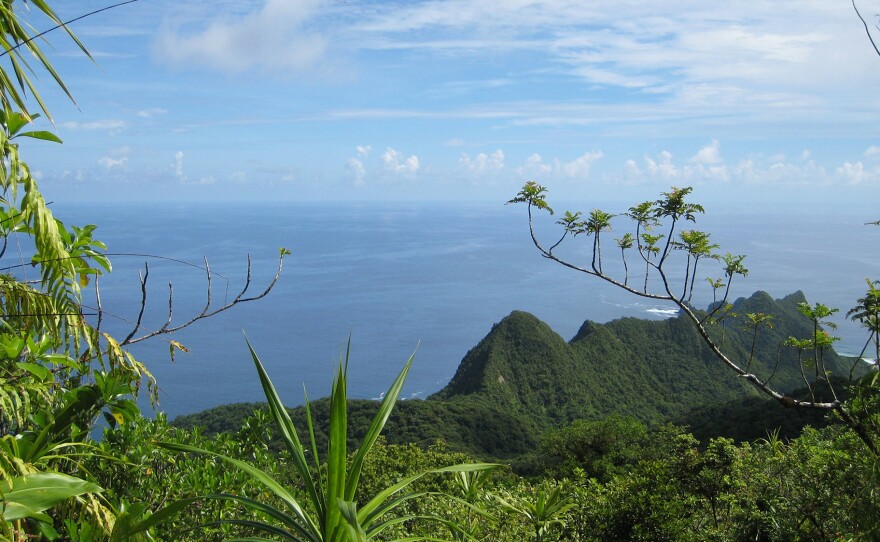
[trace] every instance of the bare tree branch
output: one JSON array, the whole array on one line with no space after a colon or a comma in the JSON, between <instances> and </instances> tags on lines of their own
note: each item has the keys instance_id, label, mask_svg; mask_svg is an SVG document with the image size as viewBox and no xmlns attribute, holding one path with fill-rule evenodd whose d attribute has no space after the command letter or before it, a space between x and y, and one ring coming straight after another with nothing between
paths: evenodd
<instances>
[{"instance_id":1,"label":"bare tree branch","mask_svg":"<svg viewBox=\"0 0 880 542\"><path fill-rule=\"evenodd\" d=\"M866 34L872 46L877 54L880 55L880 49L874 40L871 34L869 26L857 7L855 0L852 0L852 5L857 15L863 24Z\"/></svg>"},{"instance_id":2,"label":"bare tree branch","mask_svg":"<svg viewBox=\"0 0 880 542\"><path fill-rule=\"evenodd\" d=\"M137 331L143 327L140 317L143 313L146 302L146 275L142 282L142 299L139 316L135 324L135 329L119 346L124 346L138 343L157 336L174 333L191 325L200 320L211 317L222 312L226 311L239 304L258 300L266 296L275 286L282 272L284 256L288 253L282 249L275 275L263 291L256 295L249 297L244 297L251 284L252 276L252 267L250 255L248 256L247 275L243 288L233 300L216 307L212 307L213 274L206 258L205 262L207 303L204 308L197 315L178 325L172 326L173 314L173 288L169 282L168 309L168 317L164 325L159 329L147 331L142 336L135 336Z\"/></svg>"}]
</instances>

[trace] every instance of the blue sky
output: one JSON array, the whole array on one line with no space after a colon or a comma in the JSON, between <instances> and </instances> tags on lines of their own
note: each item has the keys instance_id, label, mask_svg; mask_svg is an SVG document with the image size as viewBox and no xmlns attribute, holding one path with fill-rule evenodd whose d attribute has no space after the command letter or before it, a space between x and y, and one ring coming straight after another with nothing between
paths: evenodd
<instances>
[{"instance_id":1,"label":"blue sky","mask_svg":"<svg viewBox=\"0 0 880 542\"><path fill-rule=\"evenodd\" d=\"M849 2L841 0L755 2L524 0L476 0L373 2L353 0L143 0L81 20L72 27L94 55L95 63L83 58L59 31L50 36L51 56L78 102L75 107L56 91L45 90L62 145L23 143L23 153L50 199L95 201L256 200L456 200L505 201L529 178L549 186L555 199L643 201L672 186L694 185L698 200L740 206L824 210L858 207L871 210L880 190L880 65ZM68 19L107 4L89 0L55 3L59 14ZM864 3L861 11L874 23L878 6ZM43 88L49 89L49 78L40 73Z\"/></svg>"}]
</instances>

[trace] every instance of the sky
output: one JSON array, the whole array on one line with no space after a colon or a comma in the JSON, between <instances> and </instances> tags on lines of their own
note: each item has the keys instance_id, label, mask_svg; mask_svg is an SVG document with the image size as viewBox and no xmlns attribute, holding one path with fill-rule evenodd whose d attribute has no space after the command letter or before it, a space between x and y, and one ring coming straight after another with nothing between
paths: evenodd
<instances>
[{"instance_id":1,"label":"sky","mask_svg":"<svg viewBox=\"0 0 880 542\"><path fill-rule=\"evenodd\" d=\"M371 1L347 0L141 0L88 17L71 25L95 60L86 59L61 31L49 34L46 50L77 102L73 104L52 86L50 77L36 71L54 121L38 120L39 127L56 131L64 144L22 141L22 153L49 199L92 202L137 201L507 201L529 179L549 187L551 198L592 201L648 200L672 186L693 186L696 200L739 208L829 211L873 208L880 191L880 60L848 0L783 0L767 2L525 0ZM108 5L111 0L78 0L53 6L65 20ZM860 2L863 15L874 27L880 3ZM49 23L33 15L32 26L43 30Z\"/></svg>"}]
</instances>

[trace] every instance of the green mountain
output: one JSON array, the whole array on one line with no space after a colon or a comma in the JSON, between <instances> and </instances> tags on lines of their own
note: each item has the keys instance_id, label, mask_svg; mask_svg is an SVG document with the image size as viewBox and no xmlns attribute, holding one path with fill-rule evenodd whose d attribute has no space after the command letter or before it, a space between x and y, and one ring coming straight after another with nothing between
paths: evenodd
<instances>
[{"instance_id":1,"label":"green mountain","mask_svg":"<svg viewBox=\"0 0 880 542\"><path fill-rule=\"evenodd\" d=\"M450 383L428 400L458 401L468 399L491 404L510 412L518 412L532 419L541 427L578 419L593 419L614 413L631 416L646 422L655 422L679 416L696 407L760 394L720 362L700 338L693 325L683 316L657 321L626 318L603 324L586 321L571 342L566 342L541 321L527 313L515 311L494 326L488 335L465 356ZM805 387L795 350L779 348L788 336L806 338L812 333L811 323L797 311L798 304L807 301L800 291L775 302L767 293L759 292L750 297L737 300L733 305L733 312L740 315L720 325L714 325L712 332L732 360L742 367L747 367L753 334L743 327L746 313L762 312L773 315L774 328L760 330L756 342L756 355L750 366L754 373L765 379L772 375L772 384L786 392ZM832 352L827 355L827 366L836 372L849 372L844 360Z\"/></svg>"},{"instance_id":2,"label":"green mountain","mask_svg":"<svg viewBox=\"0 0 880 542\"><path fill-rule=\"evenodd\" d=\"M648 424L692 420L708 437L723 434L754 434L741 428L752 420L757 435L764 435L782 417L783 406L768 400L716 358L684 315L659 321L626 318L603 324L586 321L572 340L567 342L547 325L529 313L515 311L494 325L485 338L465 355L449 385L425 400L406 400L399 405L386 428L387 439L393 443L412 442L429 444L441 438L452 447L485 457L510 458L532 450L544 430L580 419L595 420L614 414L633 417ZM812 323L796 310L799 303L807 301L801 291L776 301L764 292L735 301L732 312L738 315L711 326L711 332L734 362L771 381L776 388L789 392L805 386L795 350L779 347L787 337L806 338L812 334ZM214 430L237 429L253 405L223 407L175 420L182 426L203 425ZM377 407L372 401L352 401L351 428L354 438ZM773 329L761 329L756 339L752 330L744 327L745 314L759 312L773 315ZM826 357L827 367L839 374L848 374L847 360L830 351ZM714 432L711 421L723 404L737 427L721 426ZM312 409L319 420L326 415L326 404L319 400ZM292 410L294 417L302 419L302 408ZM756 355L749 363L753 338Z\"/></svg>"}]
</instances>

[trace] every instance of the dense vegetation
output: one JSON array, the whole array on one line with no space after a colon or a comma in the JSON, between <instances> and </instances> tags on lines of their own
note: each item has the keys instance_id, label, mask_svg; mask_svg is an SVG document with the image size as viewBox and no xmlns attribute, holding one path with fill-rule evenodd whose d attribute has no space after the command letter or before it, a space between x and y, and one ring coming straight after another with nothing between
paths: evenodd
<instances>
[{"instance_id":1,"label":"dense vegetation","mask_svg":"<svg viewBox=\"0 0 880 542\"><path fill-rule=\"evenodd\" d=\"M877 370L861 375L833 353L831 336L821 327L828 307L806 304L801 293L775 302L763 293L728 305L727 293L705 313L689 305L699 261L714 257L708 237L690 229L671 245L676 219L692 220L700 207L683 201L690 189L674 189L659 200L630 210L640 229L652 227L663 218L673 223L665 250L656 245L660 237L636 235L646 266L644 292L624 279L618 286L648 296L648 272L663 276L663 262L672 249L686 252L687 270L681 295L659 294L679 305L681 316L658 323L627 319L605 324L587 322L569 343L529 314L515 312L503 320L466 356L450 385L426 401L396 402L412 360L406 362L381 403L346 401L346 360L341 360L329 398L287 413L254 351L251 355L269 407L255 410L234 430L207 435L197 426L171 427L163 417L144 419L136 404L138 392L155 390L148 368L126 351L125 345L183 327L249 299L242 293L231 304L207 308L194 319L143 334L140 315L129 335L117 339L101 331L102 306L87 310L82 293L112 268L93 226L70 227L52 215L14 140L22 136L59 143L52 133L27 128L36 116L23 100L29 94L49 114L29 78L28 59L40 64L65 88L9 1L0 2L0 37L13 74L0 67L0 229L4 250L11 237L34 249L25 266L36 268L39 278L30 281L17 262L4 265L0 279L0 539L17 541L234 540L355 541L378 540L880 540L880 453L880 391ZM781 404L827 415L823 429L808 428L788 441L775 432L741 443L721 436L721 425L705 422L743 402L753 410L759 392ZM598 240L612 216L595 210L588 221L567 213L562 236L585 234L593 241L594 259L587 272L604 278ZM875 360L880 354L880 290L869 280L867 294L849 314L868 328ZM729 279L746 272L739 257L722 257L726 281L710 280L713 290L729 288ZM528 184L516 201L547 209L540 187ZM702 420L703 443L669 420ZM29 3L77 40L43 0ZM107 422L100 439L92 438L101 415ZM500 463L479 463L480 458L511 458ZM621 252L634 241L621 238ZM729 379L729 367L743 378ZM831 373L851 375L838 382ZM171 352L183 346L170 339Z\"/></svg>"},{"instance_id":2,"label":"dense vegetation","mask_svg":"<svg viewBox=\"0 0 880 542\"><path fill-rule=\"evenodd\" d=\"M780 429L783 436L796 436L803 424L821 425L825 414L793 411L762 397L744 382L732 382L688 321L681 317L658 321L629 318L602 324L587 321L569 343L532 315L517 310L494 325L486 337L465 356L449 385L427 399L402 401L388 422L387 440L395 444L416 443L425 447L441 439L452 449L488 459L506 459L527 470L543 431L579 420L599 420L609 415L629 416L651 426L673 421L686 426L694 425L702 440L722 436L748 442ZM779 349L785 337L809 335L811 322L796 310L806 300L800 291L777 301L761 292L734 302L734 312L741 314L760 312L774 316L774 329L765 331L757 342L755 366L769 373L780 362L774 379L796 396L807 396L793 349ZM173 421L179 427L202 427L210 434L235 431L259 404L226 405ZM751 340L751 330L742 326L743 317L732 317L725 325L726 341L743 356ZM351 430L356 440L377 407L369 400L351 401ZM829 367L848 371L854 360L841 358L831 351L828 356ZM327 420L327 401L317 401L311 408L317 419ZM290 409L294 419L304 423L304 409Z\"/></svg>"}]
</instances>

